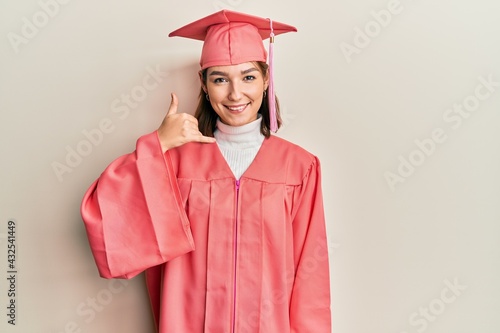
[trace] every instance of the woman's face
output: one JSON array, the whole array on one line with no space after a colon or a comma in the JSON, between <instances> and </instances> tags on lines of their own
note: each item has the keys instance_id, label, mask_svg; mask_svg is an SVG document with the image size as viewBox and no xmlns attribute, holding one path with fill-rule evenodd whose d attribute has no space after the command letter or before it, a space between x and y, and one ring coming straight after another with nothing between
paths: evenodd
<instances>
[{"instance_id":1,"label":"woman's face","mask_svg":"<svg viewBox=\"0 0 500 333\"><path fill-rule=\"evenodd\" d=\"M247 124L257 119L257 114L261 106L263 99L263 94L268 85L268 79L253 62L248 62L236 65L208 67L207 72L206 86L203 86L204 90L208 93L211 105L220 118L223 123L233 126L239 126Z\"/></svg>"}]
</instances>

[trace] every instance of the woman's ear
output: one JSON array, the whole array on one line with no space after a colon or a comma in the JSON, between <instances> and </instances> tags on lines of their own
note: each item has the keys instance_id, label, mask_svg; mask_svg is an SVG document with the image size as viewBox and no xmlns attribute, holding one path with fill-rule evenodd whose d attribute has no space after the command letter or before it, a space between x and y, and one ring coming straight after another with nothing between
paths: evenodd
<instances>
[{"instance_id":1,"label":"woman's ear","mask_svg":"<svg viewBox=\"0 0 500 333\"><path fill-rule=\"evenodd\" d=\"M205 93L209 92L208 91L205 83L203 77L203 71L200 71L198 72L201 86Z\"/></svg>"},{"instance_id":2,"label":"woman's ear","mask_svg":"<svg viewBox=\"0 0 500 333\"><path fill-rule=\"evenodd\" d=\"M266 71L266 74L264 80L264 90L268 90L267 89L269 85L270 76L269 67Z\"/></svg>"}]
</instances>

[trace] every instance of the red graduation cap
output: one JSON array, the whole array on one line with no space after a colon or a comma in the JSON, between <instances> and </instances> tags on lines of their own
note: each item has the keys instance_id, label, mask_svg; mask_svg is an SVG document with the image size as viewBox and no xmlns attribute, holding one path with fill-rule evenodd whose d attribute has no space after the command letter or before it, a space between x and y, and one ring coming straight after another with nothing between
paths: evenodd
<instances>
[{"instance_id":1,"label":"red graduation cap","mask_svg":"<svg viewBox=\"0 0 500 333\"><path fill-rule=\"evenodd\" d=\"M295 27L268 19L228 10L223 10L193 22L170 33L169 37L179 36L204 41L200 62L201 69L216 66L234 65L246 62L255 61L266 62L267 53L262 40L270 37L269 54L269 62L268 60L270 78L268 92L269 109L271 122L271 130L276 132L277 128L273 73L273 50L274 36L287 32L298 31Z\"/></svg>"}]
</instances>

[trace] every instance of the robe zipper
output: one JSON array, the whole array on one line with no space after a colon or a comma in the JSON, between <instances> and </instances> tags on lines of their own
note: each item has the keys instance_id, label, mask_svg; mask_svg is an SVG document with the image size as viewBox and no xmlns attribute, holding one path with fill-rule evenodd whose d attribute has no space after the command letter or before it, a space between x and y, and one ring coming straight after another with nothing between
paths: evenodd
<instances>
[{"instance_id":1,"label":"robe zipper","mask_svg":"<svg viewBox=\"0 0 500 333\"><path fill-rule=\"evenodd\" d=\"M235 333L236 308L236 293L237 289L236 285L237 263L237 254L238 246L237 248L238 238L238 211L239 195L240 181L236 180L235 184L236 192L236 197L235 202L236 206L235 211L234 244L234 259L233 294L233 313L232 317L233 321L232 326L232 333Z\"/></svg>"}]
</instances>

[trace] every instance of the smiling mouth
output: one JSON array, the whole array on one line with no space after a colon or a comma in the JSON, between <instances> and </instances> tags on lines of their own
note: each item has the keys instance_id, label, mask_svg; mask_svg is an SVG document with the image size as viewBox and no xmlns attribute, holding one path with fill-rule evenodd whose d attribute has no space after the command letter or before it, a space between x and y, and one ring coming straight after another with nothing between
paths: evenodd
<instances>
[{"instance_id":1,"label":"smiling mouth","mask_svg":"<svg viewBox=\"0 0 500 333\"><path fill-rule=\"evenodd\" d=\"M251 103L246 103L248 104L236 105L232 106L226 105L225 106L229 111L234 112L241 112L246 109L246 107Z\"/></svg>"}]
</instances>

